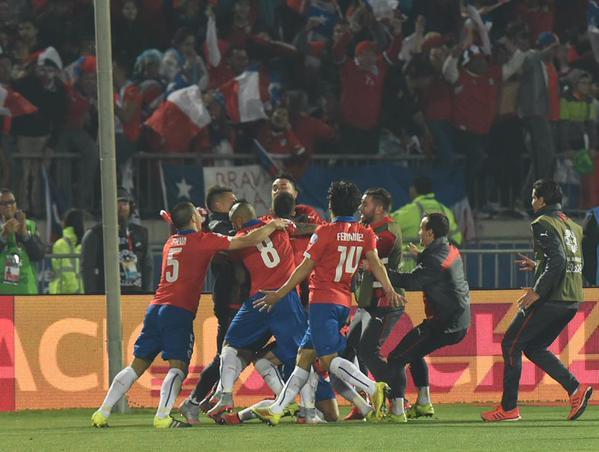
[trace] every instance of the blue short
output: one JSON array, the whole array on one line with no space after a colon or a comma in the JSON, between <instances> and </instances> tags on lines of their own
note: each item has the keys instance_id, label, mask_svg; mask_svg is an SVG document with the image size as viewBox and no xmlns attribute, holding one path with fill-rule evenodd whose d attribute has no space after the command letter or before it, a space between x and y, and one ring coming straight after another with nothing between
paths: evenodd
<instances>
[{"instance_id":1,"label":"blue short","mask_svg":"<svg viewBox=\"0 0 599 452\"><path fill-rule=\"evenodd\" d=\"M329 381L325 380L322 376L319 376L319 380L315 394L315 400L316 402L320 401L331 400L336 398L332 385Z\"/></svg>"},{"instance_id":2,"label":"blue short","mask_svg":"<svg viewBox=\"0 0 599 452\"><path fill-rule=\"evenodd\" d=\"M151 362L162 350L162 359L167 360L179 360L189 364L193 352L194 338L193 326L194 314L177 306L153 304L148 307L144 320L143 328L134 346L134 356Z\"/></svg>"},{"instance_id":3,"label":"blue short","mask_svg":"<svg viewBox=\"0 0 599 452\"><path fill-rule=\"evenodd\" d=\"M345 351L347 340L340 332L346 323L349 316L350 310L348 307L335 304L311 304L309 310L309 326L299 348L306 349L314 349L318 357L339 353Z\"/></svg>"},{"instance_id":4,"label":"blue short","mask_svg":"<svg viewBox=\"0 0 599 452\"><path fill-rule=\"evenodd\" d=\"M292 291L278 302L270 312L260 311L253 307L253 302L264 295L258 293L246 300L233 319L225 337L226 343L237 349L248 349L265 337L271 335L275 337L276 344L272 352L283 363L295 360L301 340L305 333L307 326L307 319L299 298L296 292Z\"/></svg>"}]
</instances>

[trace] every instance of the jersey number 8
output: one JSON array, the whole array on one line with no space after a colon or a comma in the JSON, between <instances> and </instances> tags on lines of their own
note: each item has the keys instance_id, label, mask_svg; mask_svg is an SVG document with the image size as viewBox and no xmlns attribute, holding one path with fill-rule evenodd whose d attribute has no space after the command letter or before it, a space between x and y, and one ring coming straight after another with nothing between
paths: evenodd
<instances>
[{"instance_id":1,"label":"jersey number 8","mask_svg":"<svg viewBox=\"0 0 599 452\"><path fill-rule=\"evenodd\" d=\"M264 263L267 268L273 268L277 266L281 261L276 249L275 250L274 245L270 238L267 238L266 240L256 245L257 249L260 251L261 257Z\"/></svg>"},{"instance_id":2,"label":"jersey number 8","mask_svg":"<svg viewBox=\"0 0 599 452\"><path fill-rule=\"evenodd\" d=\"M338 250L340 253L339 262L336 268L334 282L340 282L344 273L351 275L353 275L357 269L359 264L363 248L360 246L353 246L349 247L343 246L338 246Z\"/></svg>"}]
</instances>

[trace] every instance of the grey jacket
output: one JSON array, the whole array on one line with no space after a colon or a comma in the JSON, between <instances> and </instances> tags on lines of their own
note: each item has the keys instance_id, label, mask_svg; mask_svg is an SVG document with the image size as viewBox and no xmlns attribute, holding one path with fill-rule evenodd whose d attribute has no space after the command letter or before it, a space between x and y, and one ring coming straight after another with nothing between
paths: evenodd
<instances>
[{"instance_id":1,"label":"grey jacket","mask_svg":"<svg viewBox=\"0 0 599 452\"><path fill-rule=\"evenodd\" d=\"M410 290L422 290L424 294L426 316L429 323L445 333L457 332L469 328L471 320L469 286L465 279L463 265L459 250L450 244L445 236L435 240L418 255L416 268L410 273L395 272L389 269L389 277L393 285Z\"/></svg>"},{"instance_id":2,"label":"grey jacket","mask_svg":"<svg viewBox=\"0 0 599 452\"><path fill-rule=\"evenodd\" d=\"M546 117L549 113L549 107L548 80L545 66L542 57L542 53L536 50L529 50L526 54L522 68L520 82L518 97L518 115L523 118L534 116L541 116Z\"/></svg>"}]
</instances>

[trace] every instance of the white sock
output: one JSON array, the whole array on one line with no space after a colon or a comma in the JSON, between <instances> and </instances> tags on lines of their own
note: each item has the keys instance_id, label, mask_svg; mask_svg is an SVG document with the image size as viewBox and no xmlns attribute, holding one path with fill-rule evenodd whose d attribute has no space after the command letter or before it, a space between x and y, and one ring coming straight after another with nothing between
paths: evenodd
<instances>
[{"instance_id":1,"label":"white sock","mask_svg":"<svg viewBox=\"0 0 599 452\"><path fill-rule=\"evenodd\" d=\"M308 380L310 373L304 369L296 366L293 372L275 401L271 406L271 412L281 414L287 406L292 402Z\"/></svg>"},{"instance_id":2,"label":"white sock","mask_svg":"<svg viewBox=\"0 0 599 452\"><path fill-rule=\"evenodd\" d=\"M392 401L392 414L396 415L400 415L404 413L404 399L402 398L394 398Z\"/></svg>"},{"instance_id":3,"label":"white sock","mask_svg":"<svg viewBox=\"0 0 599 452\"><path fill-rule=\"evenodd\" d=\"M165 418L169 416L172 408L179 394L183 381L185 378L185 374L181 369L175 368L170 368L163 382L160 393L160 399L157 411L156 416L160 418Z\"/></svg>"},{"instance_id":4,"label":"white sock","mask_svg":"<svg viewBox=\"0 0 599 452\"><path fill-rule=\"evenodd\" d=\"M284 382L276 366L270 361L264 358L259 358L255 364L255 368L275 395L278 396L284 386Z\"/></svg>"},{"instance_id":5,"label":"white sock","mask_svg":"<svg viewBox=\"0 0 599 452\"><path fill-rule=\"evenodd\" d=\"M376 384L360 371L359 368L349 361L340 357L336 357L331 361L330 368L330 372L340 379L347 383L348 385L352 385L359 389L366 391L371 396L376 392Z\"/></svg>"},{"instance_id":6,"label":"white sock","mask_svg":"<svg viewBox=\"0 0 599 452\"><path fill-rule=\"evenodd\" d=\"M430 390L429 386L422 386L424 387L419 387L418 390L417 403L421 405L426 405L431 403L430 394Z\"/></svg>"},{"instance_id":7,"label":"white sock","mask_svg":"<svg viewBox=\"0 0 599 452\"><path fill-rule=\"evenodd\" d=\"M239 376L241 364L237 354L237 350L229 346L224 346L220 355L220 380L222 387L222 392L227 393L231 393L235 382Z\"/></svg>"},{"instance_id":8,"label":"white sock","mask_svg":"<svg viewBox=\"0 0 599 452\"><path fill-rule=\"evenodd\" d=\"M250 407L246 408L242 410L238 413L239 419L243 422L257 418L257 416L253 413L252 409L259 408L267 407L273 404L273 400L267 399L254 404Z\"/></svg>"},{"instance_id":9,"label":"white sock","mask_svg":"<svg viewBox=\"0 0 599 452\"><path fill-rule=\"evenodd\" d=\"M132 385L138 378L138 376L132 367L128 366L120 371L114 378L107 394L100 408L103 415L107 417L109 416L112 408L128 391Z\"/></svg>"},{"instance_id":10,"label":"white sock","mask_svg":"<svg viewBox=\"0 0 599 452\"><path fill-rule=\"evenodd\" d=\"M368 403L352 386L348 385L344 382L338 378L334 377L333 382L334 388L340 395L359 409L363 416L366 416L371 410L372 412L372 407Z\"/></svg>"},{"instance_id":11,"label":"white sock","mask_svg":"<svg viewBox=\"0 0 599 452\"><path fill-rule=\"evenodd\" d=\"M313 369L310 371L310 375L306 384L301 388L300 393L302 405L305 409L315 409L315 394L318 383L318 375Z\"/></svg>"}]
</instances>

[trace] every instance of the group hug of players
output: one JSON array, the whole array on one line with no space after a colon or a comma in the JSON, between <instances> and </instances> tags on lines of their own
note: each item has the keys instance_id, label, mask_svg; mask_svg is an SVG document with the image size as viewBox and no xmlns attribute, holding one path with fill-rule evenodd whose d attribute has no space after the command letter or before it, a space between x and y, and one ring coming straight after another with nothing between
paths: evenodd
<instances>
[{"instance_id":1,"label":"group hug of players","mask_svg":"<svg viewBox=\"0 0 599 452\"><path fill-rule=\"evenodd\" d=\"M146 314L131 364L116 375L100 408L91 415L94 427L107 427L111 409L160 354L170 365L163 383L154 423L155 428L180 428L198 424L200 410L220 424L238 424L257 419L274 426L285 416L295 416L298 423L311 424L337 421L339 415L335 392L354 405L346 420L362 419L368 422L406 423L408 419L434 415L425 356L438 349L464 340L470 323L470 298L460 253L448 240L449 222L442 213L425 213L419 228L420 246L410 244L409 251L416 257L417 267L408 273L399 271L402 252L401 228L390 218L391 196L384 188L371 188L362 193L351 181L333 181L327 193L332 222L325 222L310 206L296 205L297 189L292 178L282 175L274 180L271 215L258 218L252 205L224 187L213 187L206 197L210 215L187 202L176 205L168 214L174 230L164 246L161 281ZM547 348L572 318L582 298L581 228L560 212L561 190L552 181L538 181L533 188L532 205L536 217L532 224L536 258L519 261L522 269L535 271L535 285L518 300L520 308L502 343L504 359L504 394L499 407L481 414L484 422L520 420L517 398L523 353L567 389L572 407L567 419L574 420L584 412L593 389L577 380ZM194 345L193 322L210 263L216 278L214 290L215 312L218 319L218 357L205 368L194 391L178 408L185 422L170 415L187 373ZM403 290L423 290L426 319L407 333L386 359L380 349L399 320L407 302ZM275 396L237 412L233 400L233 386L243 370L252 363ZM407 366L419 393L411 406L405 399ZM359 306L346 335L342 333L349 321L353 293Z\"/></svg>"}]
</instances>

